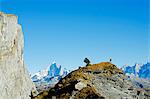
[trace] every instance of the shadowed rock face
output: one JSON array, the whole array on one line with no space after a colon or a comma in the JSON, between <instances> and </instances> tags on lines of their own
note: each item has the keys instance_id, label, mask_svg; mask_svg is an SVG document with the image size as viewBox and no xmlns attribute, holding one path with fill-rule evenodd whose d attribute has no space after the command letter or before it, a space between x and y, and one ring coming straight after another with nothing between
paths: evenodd
<instances>
[{"instance_id":1,"label":"shadowed rock face","mask_svg":"<svg viewBox=\"0 0 150 99\"><path fill-rule=\"evenodd\" d=\"M23 53L24 42L23 35L21 27L17 22L18 20L17 16L8 14L0 13L0 77L0 99L30 99L29 94L30 96L31 90L33 85L31 80L26 69L24 64Z\"/></svg>"},{"instance_id":2,"label":"shadowed rock face","mask_svg":"<svg viewBox=\"0 0 150 99\"><path fill-rule=\"evenodd\" d=\"M40 95L35 98L37 99L49 99L53 98L62 99L138 99L136 98L141 99L148 98L150 97L145 95L148 94L143 90L136 87L130 82L127 79L122 70L118 69L115 65L108 62L101 62L103 63L96 64L90 65L92 66L83 67L70 73L65 77L59 81L60 82L56 84L55 87L49 90L48 95L45 95L41 93Z\"/></svg>"}]
</instances>

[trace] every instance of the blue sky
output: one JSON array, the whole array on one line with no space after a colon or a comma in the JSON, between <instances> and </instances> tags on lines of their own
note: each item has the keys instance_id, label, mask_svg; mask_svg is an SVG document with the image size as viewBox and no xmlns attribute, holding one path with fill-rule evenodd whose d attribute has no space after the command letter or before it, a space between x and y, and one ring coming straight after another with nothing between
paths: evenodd
<instances>
[{"instance_id":1,"label":"blue sky","mask_svg":"<svg viewBox=\"0 0 150 99\"><path fill-rule=\"evenodd\" d=\"M150 54L148 53L149 45L150 41L148 41L149 37L149 24L148 20L149 12L148 4L149 4L148 0L0 0L1 4L1 10L7 13L11 13L16 14L19 18L19 22L22 26L25 38L25 62L28 67L28 70L33 73L41 69L45 68L54 61L66 68L71 70L79 67L77 66L85 65L83 62L84 58L87 57L91 60L92 63L97 63L103 61L108 61L108 57L112 57L113 63L119 66L123 66L125 64L134 65L134 63L146 63Z\"/></svg>"}]
</instances>

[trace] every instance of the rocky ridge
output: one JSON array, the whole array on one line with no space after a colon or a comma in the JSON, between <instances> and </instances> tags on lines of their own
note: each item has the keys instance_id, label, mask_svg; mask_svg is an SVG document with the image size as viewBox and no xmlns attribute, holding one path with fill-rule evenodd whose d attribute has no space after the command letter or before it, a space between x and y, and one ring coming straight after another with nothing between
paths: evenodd
<instances>
[{"instance_id":1,"label":"rocky ridge","mask_svg":"<svg viewBox=\"0 0 150 99\"><path fill-rule=\"evenodd\" d=\"M1 12L0 13L0 76L1 74L0 81L0 99L30 99L29 95L31 94L31 91L33 87L33 84L27 71L25 66L23 56L24 40L22 31L21 27L18 23L18 17L12 14L5 14Z\"/></svg>"},{"instance_id":2,"label":"rocky ridge","mask_svg":"<svg viewBox=\"0 0 150 99\"><path fill-rule=\"evenodd\" d=\"M129 81L122 70L117 68L114 64L107 62L101 62L103 63L94 64L86 67L82 67L70 73L65 77L58 82L55 86L55 87L50 89L49 91L45 91L39 94L35 99L79 99L145 99L143 98L147 99L150 98L150 97L146 91L135 86Z\"/></svg>"}]
</instances>

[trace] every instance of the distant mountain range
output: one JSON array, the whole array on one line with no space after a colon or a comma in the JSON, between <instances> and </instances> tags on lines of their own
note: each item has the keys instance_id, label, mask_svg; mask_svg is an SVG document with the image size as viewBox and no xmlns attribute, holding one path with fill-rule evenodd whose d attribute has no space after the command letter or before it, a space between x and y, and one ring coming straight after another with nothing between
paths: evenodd
<instances>
[{"instance_id":1,"label":"distant mountain range","mask_svg":"<svg viewBox=\"0 0 150 99\"><path fill-rule=\"evenodd\" d=\"M55 85L58 81L69 73L69 71L64 68L63 69L61 65L57 66L57 65L55 62L53 63L45 69L40 71L39 72L34 74L31 78L32 80L36 85L36 87L43 87L38 89L40 89L48 87L51 87Z\"/></svg>"},{"instance_id":2,"label":"distant mountain range","mask_svg":"<svg viewBox=\"0 0 150 99\"><path fill-rule=\"evenodd\" d=\"M150 63L148 62L145 64L136 64L133 66L127 66L127 65L122 68L122 69L128 77L128 78L133 84L142 88L146 88L145 89L149 88L150 90Z\"/></svg>"},{"instance_id":3,"label":"distant mountain range","mask_svg":"<svg viewBox=\"0 0 150 99\"><path fill-rule=\"evenodd\" d=\"M129 66L127 65L123 66L122 70L126 73L127 76L133 78L131 77L136 77L140 78L149 79L150 77L150 63L148 62L145 64L136 64L133 66Z\"/></svg>"},{"instance_id":4,"label":"distant mountain range","mask_svg":"<svg viewBox=\"0 0 150 99\"><path fill-rule=\"evenodd\" d=\"M67 69L61 67L63 66L59 65L59 67L54 61L52 64L45 69L40 71L37 73L36 73L32 76L32 80L35 84L37 88L37 89L42 90L44 87L44 89L50 87L52 87L59 82L60 79L66 76L69 72ZM136 64L133 66L129 66L127 65L123 66L122 70L123 70L128 77L134 84L138 85L142 84L142 85L150 88L150 83L146 83L150 81L150 63L148 62L145 64Z\"/></svg>"}]
</instances>

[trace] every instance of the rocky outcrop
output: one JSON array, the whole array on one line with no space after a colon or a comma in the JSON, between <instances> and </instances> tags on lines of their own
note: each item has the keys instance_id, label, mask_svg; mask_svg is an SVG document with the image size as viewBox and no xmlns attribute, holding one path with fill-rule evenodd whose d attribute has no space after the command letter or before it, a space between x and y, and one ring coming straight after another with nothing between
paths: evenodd
<instances>
[{"instance_id":1,"label":"rocky outcrop","mask_svg":"<svg viewBox=\"0 0 150 99\"><path fill-rule=\"evenodd\" d=\"M18 19L17 16L9 14L5 14L1 12L0 13L0 77L0 99L31 99L29 96L31 92L33 85L33 84L27 71L24 64L23 53L24 44L24 40L22 31L21 27L18 23Z\"/></svg>"},{"instance_id":2,"label":"rocky outcrop","mask_svg":"<svg viewBox=\"0 0 150 99\"><path fill-rule=\"evenodd\" d=\"M146 92L145 91L145 90L139 88L133 85L127 78L121 69L118 69L114 64L107 62L101 62L103 63L95 64L86 67L82 67L70 73L56 84L54 88L52 88L48 91L48 95L44 94L41 93L40 95L35 98L37 99L49 99L53 98L60 99L146 99L150 98Z\"/></svg>"}]
</instances>

